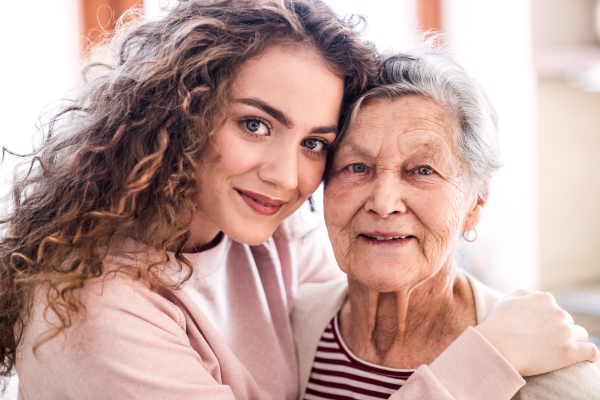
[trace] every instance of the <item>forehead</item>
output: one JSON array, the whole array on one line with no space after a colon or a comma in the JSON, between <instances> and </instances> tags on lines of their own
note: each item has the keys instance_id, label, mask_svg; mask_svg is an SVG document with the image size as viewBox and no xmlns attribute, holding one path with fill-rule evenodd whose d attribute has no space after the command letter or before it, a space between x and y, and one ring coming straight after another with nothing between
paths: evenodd
<instances>
[{"instance_id":1,"label":"forehead","mask_svg":"<svg viewBox=\"0 0 600 400\"><path fill-rule=\"evenodd\" d=\"M371 100L361 108L345 139L340 146L340 152L344 148L348 149L379 150L389 149L390 145L395 144L394 148L403 152L413 151L419 149L452 151L454 137L458 132L458 118L445 107L433 100L415 95L406 95L394 100L379 98Z\"/></svg>"},{"instance_id":2,"label":"forehead","mask_svg":"<svg viewBox=\"0 0 600 400\"><path fill-rule=\"evenodd\" d=\"M260 90L267 92L284 92L296 83L300 83L308 90L319 88L327 81L335 81L332 83L326 82L334 86L343 86L343 79L327 65L322 56L309 46L296 43L288 43L286 44L275 44L268 47L258 55L244 62L236 72L234 83L234 91L240 92Z\"/></svg>"}]
</instances>

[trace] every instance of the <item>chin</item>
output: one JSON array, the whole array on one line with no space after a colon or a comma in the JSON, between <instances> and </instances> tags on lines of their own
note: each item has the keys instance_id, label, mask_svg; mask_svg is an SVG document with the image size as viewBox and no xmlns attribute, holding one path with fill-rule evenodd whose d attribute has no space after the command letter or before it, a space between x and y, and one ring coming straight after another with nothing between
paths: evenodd
<instances>
[{"instance_id":1,"label":"chin","mask_svg":"<svg viewBox=\"0 0 600 400\"><path fill-rule=\"evenodd\" d=\"M419 279L419 274L415 274L413 269L409 268L399 268L398 265L390 265L383 261L376 263L365 263L365 268L361 270L355 270L355 273L347 272L356 281L372 290L375 290L382 293L396 291L406 287Z\"/></svg>"},{"instance_id":2,"label":"chin","mask_svg":"<svg viewBox=\"0 0 600 400\"><path fill-rule=\"evenodd\" d=\"M253 246L262 244L270 238L274 232L277 227L276 225L275 227L271 228L266 227L262 229L249 229L241 231L239 228L234 231L228 232L223 232L229 237L237 242Z\"/></svg>"}]
</instances>

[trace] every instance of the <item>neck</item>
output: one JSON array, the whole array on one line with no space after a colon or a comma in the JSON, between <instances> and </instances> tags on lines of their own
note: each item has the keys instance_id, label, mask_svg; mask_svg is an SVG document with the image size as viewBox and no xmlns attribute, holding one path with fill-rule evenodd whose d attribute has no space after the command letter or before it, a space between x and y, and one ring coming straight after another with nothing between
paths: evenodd
<instances>
[{"instance_id":1,"label":"neck","mask_svg":"<svg viewBox=\"0 0 600 400\"><path fill-rule=\"evenodd\" d=\"M214 247L219 243L223 235L218 227L206 216L202 210L197 209L189 229L189 236L184 248L184 252L189 253L195 253L204 251Z\"/></svg>"},{"instance_id":2,"label":"neck","mask_svg":"<svg viewBox=\"0 0 600 400\"><path fill-rule=\"evenodd\" d=\"M476 323L475 309L472 291L466 277L449 263L431 277L391 292L378 292L349 277L349 300L342 309L340 320L341 334L347 345L359 358L376 364L398 368L415 368L422 364L431 362L469 326Z\"/></svg>"}]
</instances>

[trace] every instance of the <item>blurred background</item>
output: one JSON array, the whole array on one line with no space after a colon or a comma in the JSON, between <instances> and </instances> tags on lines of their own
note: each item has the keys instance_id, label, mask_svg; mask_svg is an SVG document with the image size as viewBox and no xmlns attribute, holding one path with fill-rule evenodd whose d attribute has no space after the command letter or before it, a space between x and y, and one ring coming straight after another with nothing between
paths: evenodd
<instances>
[{"instance_id":1,"label":"blurred background","mask_svg":"<svg viewBox=\"0 0 600 400\"><path fill-rule=\"evenodd\" d=\"M492 181L490 196L475 243L464 243L460 258L463 266L490 286L506 292L520 287L549 290L593 336L600 336L600 179L594 171L600 171L600 0L325 0L340 14L360 14L369 18L364 37L375 42L382 51L410 50L410 39L417 30L435 29L445 34L448 46L485 89L497 109L500 119L500 139L504 166ZM119 17L132 6L140 6L146 19L158 18L169 5L167 0L30 0L26 3L13 1L3 4L3 22L0 26L4 61L0 67L2 80L0 145L18 152L27 152L35 141L36 124L42 112L50 114L61 98L69 98L80 84L79 70L85 49L105 31L110 31ZM8 155L0 168L0 194L8 193L14 159ZM327 242L327 233L322 223L318 232ZM322 191L314 195L320 208Z\"/></svg>"}]
</instances>

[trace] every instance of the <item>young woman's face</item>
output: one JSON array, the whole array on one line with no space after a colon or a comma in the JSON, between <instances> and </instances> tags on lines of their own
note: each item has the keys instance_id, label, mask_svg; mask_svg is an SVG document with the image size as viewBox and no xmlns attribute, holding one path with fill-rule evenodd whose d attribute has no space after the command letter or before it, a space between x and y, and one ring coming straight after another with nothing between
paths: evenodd
<instances>
[{"instance_id":1,"label":"young woman's face","mask_svg":"<svg viewBox=\"0 0 600 400\"><path fill-rule=\"evenodd\" d=\"M318 187L325 167L327 147L335 139L343 92L343 80L330 70L320 56L308 48L299 46L273 46L241 66L233 89L227 121L213 136L215 146L198 172L197 216L191 229L189 246L198 246L208 242L221 231L238 242L254 245L266 241L281 222L296 210Z\"/></svg>"}]
</instances>

